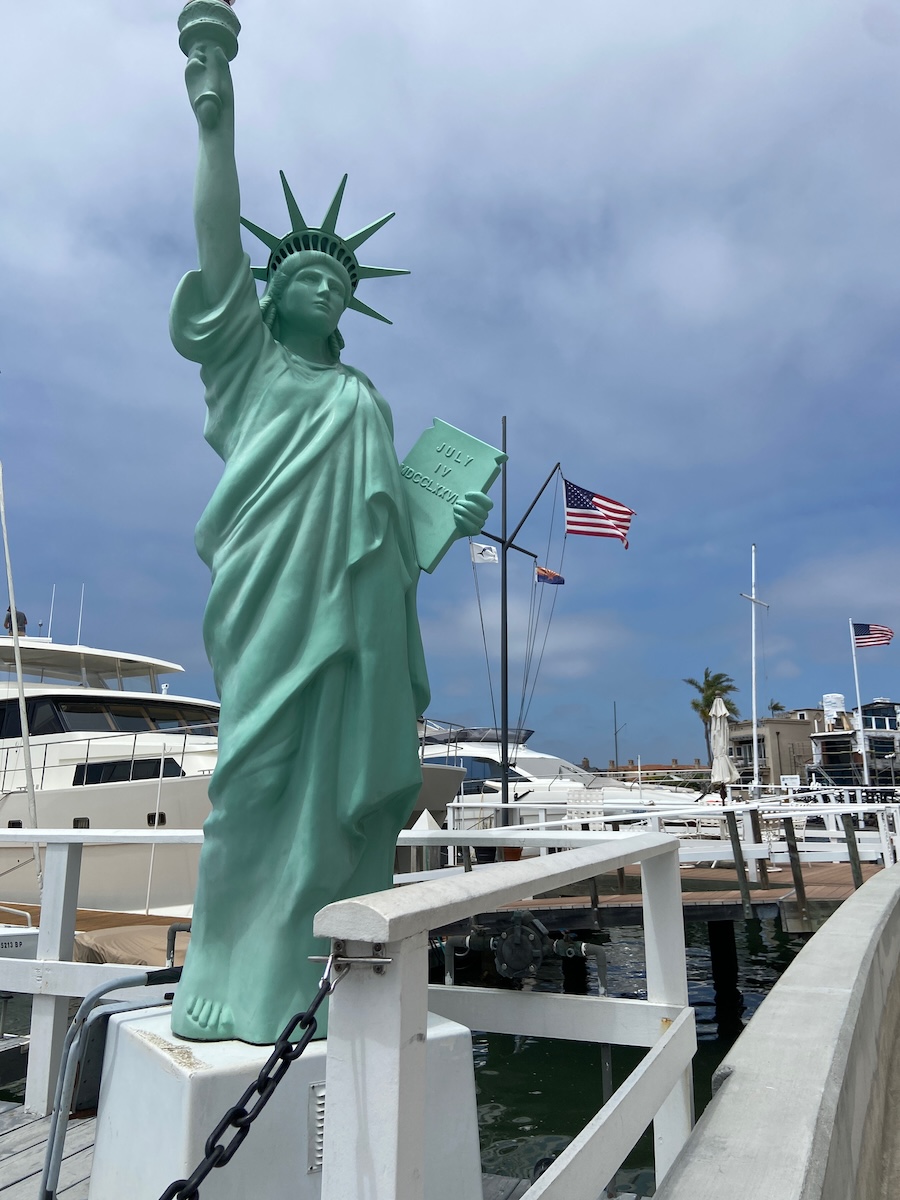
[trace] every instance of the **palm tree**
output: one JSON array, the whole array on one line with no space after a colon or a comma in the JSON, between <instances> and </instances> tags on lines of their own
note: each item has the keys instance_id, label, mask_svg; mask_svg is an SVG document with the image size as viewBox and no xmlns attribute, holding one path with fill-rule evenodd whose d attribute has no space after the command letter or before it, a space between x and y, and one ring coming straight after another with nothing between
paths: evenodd
<instances>
[{"instance_id":1,"label":"palm tree","mask_svg":"<svg viewBox=\"0 0 900 1200\"><path fill-rule=\"evenodd\" d=\"M777 713L785 712L786 710L784 705L774 699L769 702L768 708L771 716L773 716Z\"/></svg>"},{"instance_id":2,"label":"palm tree","mask_svg":"<svg viewBox=\"0 0 900 1200\"><path fill-rule=\"evenodd\" d=\"M730 716L739 717L739 712L733 701L729 698L729 694L738 690L731 676L721 672L711 673L709 668L704 668L703 680L686 677L683 681L696 689L699 695L691 700L691 706L700 717L703 723L709 765L712 766L712 758L710 742L710 710L717 696L721 696Z\"/></svg>"}]
</instances>

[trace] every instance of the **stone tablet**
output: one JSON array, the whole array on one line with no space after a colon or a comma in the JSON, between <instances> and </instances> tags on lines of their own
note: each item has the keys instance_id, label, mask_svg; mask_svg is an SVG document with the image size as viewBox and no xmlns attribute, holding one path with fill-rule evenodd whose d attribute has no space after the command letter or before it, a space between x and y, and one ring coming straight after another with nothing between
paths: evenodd
<instances>
[{"instance_id":1,"label":"stone tablet","mask_svg":"<svg viewBox=\"0 0 900 1200\"><path fill-rule=\"evenodd\" d=\"M487 492L499 474L501 466L508 458L506 454L438 419L434 419L432 428L425 431L401 463L401 472L413 521L417 559L422 570L431 573L459 534L454 523L453 504L468 492Z\"/></svg>"}]
</instances>

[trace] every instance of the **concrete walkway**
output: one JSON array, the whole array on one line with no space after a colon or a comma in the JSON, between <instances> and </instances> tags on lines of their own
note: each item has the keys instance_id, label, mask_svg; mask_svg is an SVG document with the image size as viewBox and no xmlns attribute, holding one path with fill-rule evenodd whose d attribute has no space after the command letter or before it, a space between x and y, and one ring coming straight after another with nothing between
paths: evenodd
<instances>
[{"instance_id":1,"label":"concrete walkway","mask_svg":"<svg viewBox=\"0 0 900 1200\"><path fill-rule=\"evenodd\" d=\"M886 1200L900 1196L900 865L875 875L839 909L796 958L724 1060L713 1081L714 1097L656 1195L658 1200Z\"/></svg>"}]
</instances>

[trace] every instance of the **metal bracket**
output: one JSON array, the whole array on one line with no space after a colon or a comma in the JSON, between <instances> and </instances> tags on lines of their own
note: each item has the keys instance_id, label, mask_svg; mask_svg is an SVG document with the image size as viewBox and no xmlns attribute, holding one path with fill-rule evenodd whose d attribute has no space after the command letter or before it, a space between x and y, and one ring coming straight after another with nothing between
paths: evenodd
<instances>
[{"instance_id":1,"label":"metal bracket","mask_svg":"<svg viewBox=\"0 0 900 1200\"><path fill-rule=\"evenodd\" d=\"M332 944L332 953L328 956L309 956L309 961L326 963L330 961L336 971L342 973L353 967L371 967L376 975L384 974L385 966L394 960L384 956L384 945L380 943L372 944L372 956L348 956L344 954L345 944L342 940L334 940Z\"/></svg>"}]
</instances>

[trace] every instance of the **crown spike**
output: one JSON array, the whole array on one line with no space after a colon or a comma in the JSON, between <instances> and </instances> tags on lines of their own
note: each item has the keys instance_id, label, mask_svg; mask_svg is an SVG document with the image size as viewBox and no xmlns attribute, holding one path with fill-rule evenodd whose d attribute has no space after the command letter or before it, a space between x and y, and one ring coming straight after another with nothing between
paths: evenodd
<instances>
[{"instance_id":1,"label":"crown spike","mask_svg":"<svg viewBox=\"0 0 900 1200\"><path fill-rule=\"evenodd\" d=\"M349 237L343 239L346 245L354 252L366 241L384 225L397 214L392 212L376 221Z\"/></svg>"},{"instance_id":2,"label":"crown spike","mask_svg":"<svg viewBox=\"0 0 900 1200\"><path fill-rule=\"evenodd\" d=\"M268 269L265 267L251 267L251 273L256 280L266 282L268 278Z\"/></svg>"},{"instance_id":3,"label":"crown spike","mask_svg":"<svg viewBox=\"0 0 900 1200\"><path fill-rule=\"evenodd\" d=\"M358 270L359 280L398 276L411 274L409 270L359 265Z\"/></svg>"},{"instance_id":4,"label":"crown spike","mask_svg":"<svg viewBox=\"0 0 900 1200\"><path fill-rule=\"evenodd\" d=\"M393 324L390 320L367 305L354 296L350 300L347 307L357 312L374 318L388 324Z\"/></svg>"},{"instance_id":5,"label":"crown spike","mask_svg":"<svg viewBox=\"0 0 900 1200\"><path fill-rule=\"evenodd\" d=\"M348 176L344 174L326 215L323 220L321 228L327 232L335 232L336 225Z\"/></svg>"},{"instance_id":6,"label":"crown spike","mask_svg":"<svg viewBox=\"0 0 900 1200\"><path fill-rule=\"evenodd\" d=\"M279 171L280 176L291 225L292 232L303 232L308 228L290 188L283 171Z\"/></svg>"},{"instance_id":7,"label":"crown spike","mask_svg":"<svg viewBox=\"0 0 900 1200\"><path fill-rule=\"evenodd\" d=\"M281 239L274 235L266 231L241 216L239 222L260 240L271 250L275 250L280 243Z\"/></svg>"}]
</instances>

